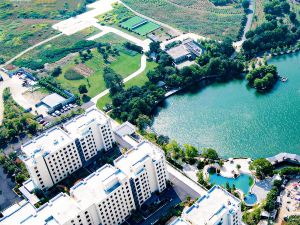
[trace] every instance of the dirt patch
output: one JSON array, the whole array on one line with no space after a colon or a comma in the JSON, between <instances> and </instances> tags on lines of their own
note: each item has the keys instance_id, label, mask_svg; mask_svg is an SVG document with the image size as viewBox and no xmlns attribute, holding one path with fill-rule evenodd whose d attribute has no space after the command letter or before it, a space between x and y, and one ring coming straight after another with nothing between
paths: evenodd
<instances>
[{"instance_id":1,"label":"dirt patch","mask_svg":"<svg viewBox=\"0 0 300 225\"><path fill-rule=\"evenodd\" d=\"M54 63L50 64L45 64L45 70L49 72L53 71L53 69L57 67L61 67L61 68L65 66L66 65L70 64L70 62L74 60L74 59L77 55L79 53L72 53L68 55Z\"/></svg>"},{"instance_id":2,"label":"dirt patch","mask_svg":"<svg viewBox=\"0 0 300 225\"><path fill-rule=\"evenodd\" d=\"M37 90L33 92L29 91L25 92L22 94L25 99L29 102L34 105L40 102L42 98L46 97L48 95L47 93L43 93Z\"/></svg>"},{"instance_id":3,"label":"dirt patch","mask_svg":"<svg viewBox=\"0 0 300 225\"><path fill-rule=\"evenodd\" d=\"M74 71L86 77L88 77L95 72L90 68L84 64L80 63L81 64L78 64L72 68Z\"/></svg>"}]
</instances>

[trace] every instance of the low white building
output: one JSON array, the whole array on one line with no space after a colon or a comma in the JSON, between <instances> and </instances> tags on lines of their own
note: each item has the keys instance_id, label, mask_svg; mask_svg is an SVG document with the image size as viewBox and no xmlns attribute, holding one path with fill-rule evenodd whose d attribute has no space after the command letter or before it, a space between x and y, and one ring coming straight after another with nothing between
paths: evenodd
<instances>
[{"instance_id":1,"label":"low white building","mask_svg":"<svg viewBox=\"0 0 300 225\"><path fill-rule=\"evenodd\" d=\"M206 195L204 195L198 200L189 208L183 212L182 216L185 222L192 225L242 225L241 201L230 193L221 187L217 185L210 189Z\"/></svg>"},{"instance_id":2,"label":"low white building","mask_svg":"<svg viewBox=\"0 0 300 225\"><path fill-rule=\"evenodd\" d=\"M162 192L167 186L168 175L166 167L165 157L163 152L160 148L149 142L145 141L140 143L135 147L130 150L125 154L121 156L114 161L115 166L124 172L130 178L136 204L136 205L141 206L144 202L150 198L152 193L156 191Z\"/></svg>"},{"instance_id":3,"label":"low white building","mask_svg":"<svg viewBox=\"0 0 300 225\"><path fill-rule=\"evenodd\" d=\"M55 127L47 131L38 137L23 145L21 149L24 154L23 160L28 170L34 184L41 189L48 189L89 162L95 156L102 150L108 150L113 147L115 140L111 125L110 118L106 117L103 113L96 109L92 108L84 114L73 119L62 126L62 128Z\"/></svg>"}]
</instances>

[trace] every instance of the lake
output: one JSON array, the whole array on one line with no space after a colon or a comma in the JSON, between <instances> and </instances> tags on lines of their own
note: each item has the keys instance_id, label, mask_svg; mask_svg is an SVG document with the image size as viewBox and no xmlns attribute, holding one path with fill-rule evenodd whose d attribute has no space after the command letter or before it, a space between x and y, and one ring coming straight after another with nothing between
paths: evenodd
<instances>
[{"instance_id":1,"label":"lake","mask_svg":"<svg viewBox=\"0 0 300 225\"><path fill-rule=\"evenodd\" d=\"M268 62L277 66L280 75L288 77L288 81L284 83L279 81L272 92L265 94L260 94L246 85L246 81L237 80L226 83L216 83L204 88L198 87L193 87L188 91L173 96L164 101L162 106L158 107L154 121L153 128L159 134L166 135L182 144L187 143L192 144L200 149L208 147L215 148L222 157L250 157L254 158L271 156L281 152L300 153L300 53L294 54L273 58Z\"/></svg>"}]
</instances>

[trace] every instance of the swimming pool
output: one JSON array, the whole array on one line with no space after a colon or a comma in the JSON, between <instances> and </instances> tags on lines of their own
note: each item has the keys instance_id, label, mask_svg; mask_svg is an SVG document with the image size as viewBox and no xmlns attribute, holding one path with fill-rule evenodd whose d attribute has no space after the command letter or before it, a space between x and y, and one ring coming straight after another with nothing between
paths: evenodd
<instances>
[{"instance_id":1,"label":"swimming pool","mask_svg":"<svg viewBox=\"0 0 300 225\"><path fill-rule=\"evenodd\" d=\"M251 187L254 181L254 180L251 176L246 174L242 174L236 178L227 178L220 175L216 173L210 173L209 178L209 183L219 185L225 187L227 182L232 189L233 185L235 185L236 189L238 189L242 191L245 195L249 193Z\"/></svg>"},{"instance_id":2,"label":"swimming pool","mask_svg":"<svg viewBox=\"0 0 300 225\"><path fill-rule=\"evenodd\" d=\"M257 201L257 196L255 194L251 193L244 196L244 201L247 205L251 206L255 204Z\"/></svg>"}]
</instances>

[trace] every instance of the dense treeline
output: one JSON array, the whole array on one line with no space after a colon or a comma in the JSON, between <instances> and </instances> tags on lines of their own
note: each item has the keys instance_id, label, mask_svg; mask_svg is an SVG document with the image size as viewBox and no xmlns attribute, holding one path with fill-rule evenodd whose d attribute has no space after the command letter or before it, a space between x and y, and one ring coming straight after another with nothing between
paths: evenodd
<instances>
[{"instance_id":1,"label":"dense treeline","mask_svg":"<svg viewBox=\"0 0 300 225\"><path fill-rule=\"evenodd\" d=\"M124 47L130 50L135 51L139 53L142 53L143 52L143 48L142 47L132 43L128 42L126 42L125 44L124 42Z\"/></svg>"},{"instance_id":2,"label":"dense treeline","mask_svg":"<svg viewBox=\"0 0 300 225\"><path fill-rule=\"evenodd\" d=\"M246 36L247 40L243 44L243 49L244 53L247 58L252 58L256 54L260 52L267 51L278 47L283 48L281 47L289 46L295 44L300 37L300 30L297 25L298 23L295 13L290 11L290 7L289 3L285 0L280 1L276 0L272 1L268 1L264 6L265 17L267 21L260 25L255 30L251 30L247 32ZM290 20L291 23L285 22L285 20Z\"/></svg>"},{"instance_id":3,"label":"dense treeline","mask_svg":"<svg viewBox=\"0 0 300 225\"><path fill-rule=\"evenodd\" d=\"M278 79L278 77L277 68L273 65L265 65L267 66L262 66L251 71L246 75L246 79L248 80L250 86L252 86L257 89L260 90L267 90L272 88L275 84Z\"/></svg>"},{"instance_id":4,"label":"dense treeline","mask_svg":"<svg viewBox=\"0 0 300 225\"><path fill-rule=\"evenodd\" d=\"M0 144L8 143L16 138L20 137L23 134L29 134L34 135L37 131L39 127L39 124L34 120L33 116L29 113L25 113L23 108L22 108L14 101L8 88L6 88L3 93L4 110L3 121L2 125L0 127Z\"/></svg>"},{"instance_id":5,"label":"dense treeline","mask_svg":"<svg viewBox=\"0 0 300 225\"><path fill-rule=\"evenodd\" d=\"M66 98L67 100L70 96L70 95L66 93L64 89L51 77L46 77L39 79L39 85L40 85L51 91L56 93Z\"/></svg>"}]
</instances>

